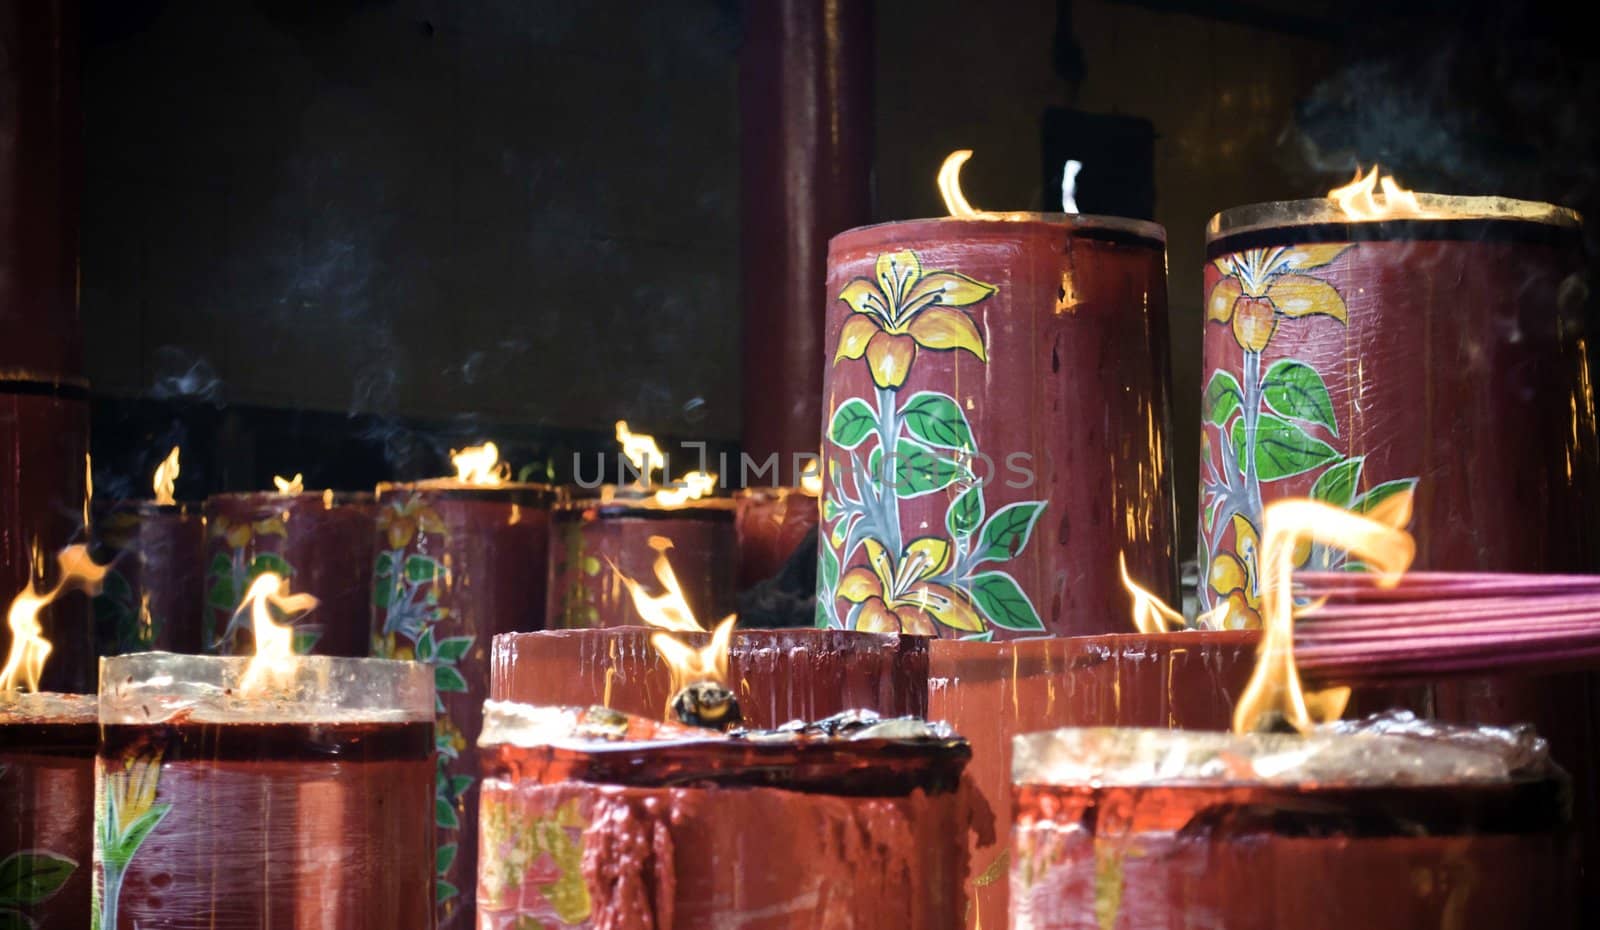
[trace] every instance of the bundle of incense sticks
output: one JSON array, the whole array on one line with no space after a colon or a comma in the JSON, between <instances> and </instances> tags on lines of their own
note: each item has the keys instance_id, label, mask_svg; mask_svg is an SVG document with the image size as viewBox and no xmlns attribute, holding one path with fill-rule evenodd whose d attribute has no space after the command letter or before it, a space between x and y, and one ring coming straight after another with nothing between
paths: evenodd
<instances>
[{"instance_id":1,"label":"bundle of incense sticks","mask_svg":"<svg viewBox=\"0 0 1600 930\"><path fill-rule=\"evenodd\" d=\"M1345 572L1296 573L1295 596L1302 605L1295 622L1295 659L1303 674L1316 681L1356 683L1522 670L1536 672L1600 666L1600 576L1422 572L1406 573L1394 587L1380 587L1377 576Z\"/></svg>"}]
</instances>

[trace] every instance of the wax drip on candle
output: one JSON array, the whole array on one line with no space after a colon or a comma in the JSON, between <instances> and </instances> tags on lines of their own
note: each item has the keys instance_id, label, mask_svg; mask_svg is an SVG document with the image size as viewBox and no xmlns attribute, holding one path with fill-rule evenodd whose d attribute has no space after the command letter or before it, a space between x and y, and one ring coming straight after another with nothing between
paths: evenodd
<instances>
[{"instance_id":1,"label":"wax drip on candle","mask_svg":"<svg viewBox=\"0 0 1600 930\"><path fill-rule=\"evenodd\" d=\"M90 557L86 546L80 544L64 548L57 556L60 574L60 581L47 592L38 593L31 578L26 589L15 597L8 610L7 620L12 636L12 642L4 667L0 671L0 691L15 691L25 684L27 690L36 692L45 661L52 649L52 644L44 637L38 618L39 611L70 589L80 589L92 595L97 592L108 567L97 565Z\"/></svg>"}]
</instances>

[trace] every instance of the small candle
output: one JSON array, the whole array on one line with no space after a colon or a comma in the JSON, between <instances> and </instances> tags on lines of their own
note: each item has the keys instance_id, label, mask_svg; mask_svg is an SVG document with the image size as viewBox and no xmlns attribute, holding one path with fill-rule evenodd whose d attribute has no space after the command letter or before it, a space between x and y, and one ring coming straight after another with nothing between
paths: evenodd
<instances>
[{"instance_id":1,"label":"small candle","mask_svg":"<svg viewBox=\"0 0 1600 930\"><path fill-rule=\"evenodd\" d=\"M249 626L234 611L252 580L267 571L291 579L295 590L316 596L320 606L297 625L295 648L296 653L361 657L368 654L371 604L375 504L372 494L303 490L285 481L286 493L269 491L213 495L204 503L207 527L205 640L208 651L237 655L253 652Z\"/></svg>"},{"instance_id":2,"label":"small candle","mask_svg":"<svg viewBox=\"0 0 1600 930\"><path fill-rule=\"evenodd\" d=\"M578 628L622 626L644 622L621 578L650 578L662 553L669 553L677 583L695 616L720 617L736 610L738 550L735 528L735 503L731 498L662 498L663 490L639 485L604 485L587 497L577 496L558 507L553 516L548 613L551 626Z\"/></svg>"},{"instance_id":3,"label":"small candle","mask_svg":"<svg viewBox=\"0 0 1600 930\"><path fill-rule=\"evenodd\" d=\"M1573 848L1569 826L1570 788L1530 731L1432 727L1402 716L1297 735L1231 734L1129 729L1069 729L1017 737L1013 773L1017 793L1011 867L1011 927L1027 930L1090 927L1119 930L1212 926L1243 930L1279 928L1393 930L1446 926L1468 930L1575 925Z\"/></svg>"},{"instance_id":4,"label":"small candle","mask_svg":"<svg viewBox=\"0 0 1600 930\"><path fill-rule=\"evenodd\" d=\"M428 926L434 894L434 695L431 669L420 663L313 656L277 658L259 680L248 670L253 658L143 653L102 659L99 710L102 738L96 763L95 850L95 905L102 930L161 926L248 930L264 927L337 927L350 930Z\"/></svg>"},{"instance_id":5,"label":"small candle","mask_svg":"<svg viewBox=\"0 0 1600 930\"><path fill-rule=\"evenodd\" d=\"M818 490L801 487L757 488L743 489L735 495L739 570L739 590L746 591L777 576L820 520Z\"/></svg>"},{"instance_id":6,"label":"small candle","mask_svg":"<svg viewBox=\"0 0 1600 930\"><path fill-rule=\"evenodd\" d=\"M103 505L96 501L94 535L98 556L110 565L100 593L94 600L97 649L101 656L148 650L196 653L203 651L204 561L205 523L198 509L182 503L161 504L150 501L120 501Z\"/></svg>"},{"instance_id":7,"label":"small candle","mask_svg":"<svg viewBox=\"0 0 1600 930\"><path fill-rule=\"evenodd\" d=\"M0 873L9 878L0 897L0 926L19 914L22 921L14 925L45 928L85 926L90 909L94 792L94 758L98 737L95 696L51 693L22 693L0 690Z\"/></svg>"},{"instance_id":8,"label":"small candle","mask_svg":"<svg viewBox=\"0 0 1600 930\"><path fill-rule=\"evenodd\" d=\"M485 927L536 925L587 928L758 926L768 930L847 926L953 930L964 925L964 901L959 877L965 869L966 838L977 817L959 783L967 746L941 725L855 713L812 725L792 724L778 730L721 732L659 724L601 709L545 708L490 702L482 742L485 764L478 903Z\"/></svg>"},{"instance_id":9,"label":"small candle","mask_svg":"<svg viewBox=\"0 0 1600 930\"><path fill-rule=\"evenodd\" d=\"M1118 580L1119 557L1169 601L1176 587L1168 418L1168 374L1164 231L1154 224L1119 218L1040 214L985 214L965 208L958 191L950 206L968 215L867 226L837 235L829 245L824 432L823 536L818 573L819 611L829 625L860 630L990 639L1110 632L1121 630L1130 600Z\"/></svg>"}]
</instances>

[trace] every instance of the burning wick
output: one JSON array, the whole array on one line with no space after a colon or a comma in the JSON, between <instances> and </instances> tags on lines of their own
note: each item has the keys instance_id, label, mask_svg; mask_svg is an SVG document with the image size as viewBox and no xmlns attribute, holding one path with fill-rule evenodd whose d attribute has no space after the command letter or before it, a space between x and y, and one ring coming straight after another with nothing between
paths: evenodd
<instances>
[{"instance_id":1,"label":"burning wick","mask_svg":"<svg viewBox=\"0 0 1600 930\"><path fill-rule=\"evenodd\" d=\"M180 472L179 456L181 447L175 445L165 459L156 467L153 478L153 487L156 504L166 506L175 505L175 482Z\"/></svg>"},{"instance_id":2,"label":"burning wick","mask_svg":"<svg viewBox=\"0 0 1600 930\"><path fill-rule=\"evenodd\" d=\"M1070 159L1065 162L1062 175L1062 208L1064 213L1076 215L1080 212L1075 197L1076 179L1083 166L1079 160Z\"/></svg>"},{"instance_id":3,"label":"burning wick","mask_svg":"<svg viewBox=\"0 0 1600 930\"><path fill-rule=\"evenodd\" d=\"M291 683L296 667L293 645L294 630L292 626L273 623L269 605L288 615L302 614L314 608L318 602L314 596L304 593L290 595L286 580L271 572L266 572L255 578L238 610L250 609L256 651L247 664L239 688L242 695L251 695L265 690L285 688Z\"/></svg>"},{"instance_id":4,"label":"burning wick","mask_svg":"<svg viewBox=\"0 0 1600 930\"><path fill-rule=\"evenodd\" d=\"M680 506L690 500L700 499L713 491L717 481L717 475L692 470L681 478L678 487L656 491L654 497L656 503L668 507Z\"/></svg>"},{"instance_id":5,"label":"burning wick","mask_svg":"<svg viewBox=\"0 0 1600 930\"><path fill-rule=\"evenodd\" d=\"M9 607L7 620L12 636L12 643L4 666L0 673L0 691L13 692L25 684L26 690L36 692L44 663L52 649L51 643L43 637L38 620L38 612L71 588L76 587L90 594L96 593L108 567L96 565L89 556L86 546L80 544L64 548L57 556L61 577L56 586L46 593L38 594L31 579L25 590L17 595Z\"/></svg>"},{"instance_id":6,"label":"burning wick","mask_svg":"<svg viewBox=\"0 0 1600 930\"><path fill-rule=\"evenodd\" d=\"M1403 188L1390 176L1381 174L1376 164L1364 177L1358 167L1353 181L1346 185L1330 190L1327 197L1338 202L1341 209L1351 219L1359 221L1369 221L1397 215L1414 215L1421 212L1421 207L1415 194ZM1373 192L1381 184L1383 192L1383 203L1379 203Z\"/></svg>"},{"instance_id":7,"label":"burning wick","mask_svg":"<svg viewBox=\"0 0 1600 930\"><path fill-rule=\"evenodd\" d=\"M696 649L673 636L671 632L704 632L688 604L667 557L672 541L660 536L652 536L648 544L657 552L652 568L665 593L650 596L638 582L612 567L628 591L639 614L645 623L660 630L652 636L652 643L668 666L671 677L672 695L667 704L666 716L688 725L725 729L743 722L737 698L727 687L731 637L736 617L730 615L719 624L706 647Z\"/></svg>"},{"instance_id":8,"label":"burning wick","mask_svg":"<svg viewBox=\"0 0 1600 930\"><path fill-rule=\"evenodd\" d=\"M273 481L278 494L289 496L302 494L304 489L302 473L296 473L292 479L286 479L280 476L274 476Z\"/></svg>"},{"instance_id":9,"label":"burning wick","mask_svg":"<svg viewBox=\"0 0 1600 930\"><path fill-rule=\"evenodd\" d=\"M640 484L646 486L651 485L654 471L665 468L665 457L652 436L632 433L624 419L615 422L615 433L617 441L621 444L624 457L638 476Z\"/></svg>"},{"instance_id":10,"label":"burning wick","mask_svg":"<svg viewBox=\"0 0 1600 930\"><path fill-rule=\"evenodd\" d=\"M457 474L456 478L461 483L475 486L494 487L501 485L510 477L510 464L500 462L497 445L491 441L478 446L470 446L460 450L451 450L451 460Z\"/></svg>"},{"instance_id":11,"label":"burning wick","mask_svg":"<svg viewBox=\"0 0 1600 930\"><path fill-rule=\"evenodd\" d=\"M1318 723L1339 719L1351 693L1347 686L1309 693L1302 687L1294 657L1294 599L1292 583L1296 547L1305 540L1345 550L1376 570L1378 587L1395 587L1415 556L1415 540L1402 529L1411 519L1412 491L1396 494L1363 515L1307 499L1287 499L1271 503L1264 509L1261 557L1261 593L1263 634L1253 674L1235 709L1233 731L1242 734L1284 723L1307 733Z\"/></svg>"}]
</instances>

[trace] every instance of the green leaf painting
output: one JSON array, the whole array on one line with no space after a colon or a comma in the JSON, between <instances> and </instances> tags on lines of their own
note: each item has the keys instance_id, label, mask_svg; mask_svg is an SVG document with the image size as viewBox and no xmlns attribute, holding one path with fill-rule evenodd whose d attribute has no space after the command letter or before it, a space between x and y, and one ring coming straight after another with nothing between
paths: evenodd
<instances>
[{"instance_id":1,"label":"green leaf painting","mask_svg":"<svg viewBox=\"0 0 1600 930\"><path fill-rule=\"evenodd\" d=\"M78 866L77 861L41 848L15 852L0 860L0 908L13 908L38 904L52 897L71 876Z\"/></svg>"},{"instance_id":2,"label":"green leaf painting","mask_svg":"<svg viewBox=\"0 0 1600 930\"><path fill-rule=\"evenodd\" d=\"M858 398L851 398L837 409L830 423L829 434L830 440L844 449L852 449L858 446L872 433L876 426L876 415L866 402Z\"/></svg>"},{"instance_id":3,"label":"green leaf painting","mask_svg":"<svg viewBox=\"0 0 1600 930\"><path fill-rule=\"evenodd\" d=\"M1033 501L1012 504L1001 508L984 526L975 550L976 561L1007 561L1017 556L1027 545L1034 527L1045 507L1045 502Z\"/></svg>"},{"instance_id":4,"label":"green leaf painting","mask_svg":"<svg viewBox=\"0 0 1600 930\"><path fill-rule=\"evenodd\" d=\"M1219 370L1214 373L1205 390L1203 403L1204 415L1207 420L1217 426L1224 426L1231 417L1241 408L1243 401L1243 394L1237 379L1225 371Z\"/></svg>"},{"instance_id":5,"label":"green leaf painting","mask_svg":"<svg viewBox=\"0 0 1600 930\"><path fill-rule=\"evenodd\" d=\"M1380 504L1397 494L1414 490L1418 483L1418 479L1408 478L1384 482L1374 486L1355 500L1351 508L1360 513L1369 513Z\"/></svg>"},{"instance_id":6,"label":"green leaf painting","mask_svg":"<svg viewBox=\"0 0 1600 930\"><path fill-rule=\"evenodd\" d=\"M1260 481L1272 481L1303 474L1340 458L1340 453L1328 444L1307 434L1300 426L1274 416L1264 414L1259 417L1254 434L1256 468ZM1245 443L1251 437L1248 430L1240 429L1234 435L1235 453L1241 463L1247 462Z\"/></svg>"},{"instance_id":7,"label":"green leaf painting","mask_svg":"<svg viewBox=\"0 0 1600 930\"><path fill-rule=\"evenodd\" d=\"M892 488L900 499L909 499L942 490L964 475L966 471L948 456L940 453L927 446L913 440L903 439L897 444L893 464Z\"/></svg>"},{"instance_id":8,"label":"green leaf painting","mask_svg":"<svg viewBox=\"0 0 1600 930\"><path fill-rule=\"evenodd\" d=\"M957 403L948 395L932 392L921 392L912 396L901 410L908 432L914 437L930 445L951 449L969 450L974 448L973 436L967 420Z\"/></svg>"},{"instance_id":9,"label":"green leaf painting","mask_svg":"<svg viewBox=\"0 0 1600 930\"><path fill-rule=\"evenodd\" d=\"M1354 500L1364 459L1358 456L1330 466L1319 475L1311 490L1311 498L1346 509L1351 507Z\"/></svg>"},{"instance_id":10,"label":"green leaf painting","mask_svg":"<svg viewBox=\"0 0 1600 930\"><path fill-rule=\"evenodd\" d=\"M1339 432L1329 392L1321 376L1309 365L1295 359L1283 359L1274 363L1268 370L1262 382L1263 395L1268 407L1280 416L1323 426L1336 436Z\"/></svg>"},{"instance_id":11,"label":"green leaf painting","mask_svg":"<svg viewBox=\"0 0 1600 930\"><path fill-rule=\"evenodd\" d=\"M971 590L975 602L993 624L1008 630L1021 632L1045 630L1043 624L1028 598L1014 578L1002 571L988 571L973 576Z\"/></svg>"},{"instance_id":12,"label":"green leaf painting","mask_svg":"<svg viewBox=\"0 0 1600 930\"><path fill-rule=\"evenodd\" d=\"M953 538L970 537L982 523L985 515L985 506L982 487L975 485L958 495L949 508L946 519L946 526Z\"/></svg>"}]
</instances>

